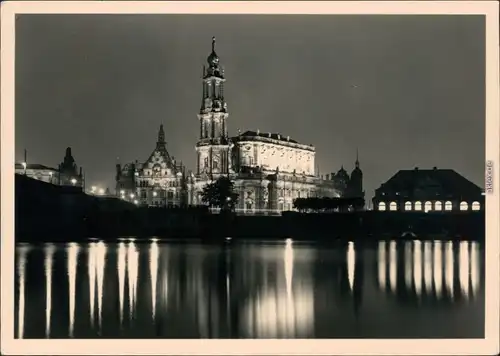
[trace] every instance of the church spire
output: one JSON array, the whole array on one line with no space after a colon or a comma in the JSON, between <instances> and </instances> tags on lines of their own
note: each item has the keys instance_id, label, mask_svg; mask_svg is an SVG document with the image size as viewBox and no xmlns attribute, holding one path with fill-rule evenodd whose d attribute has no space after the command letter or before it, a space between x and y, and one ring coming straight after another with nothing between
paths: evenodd
<instances>
[{"instance_id":1,"label":"church spire","mask_svg":"<svg viewBox=\"0 0 500 356\"><path fill-rule=\"evenodd\" d=\"M165 135L163 127L163 124L161 124L158 133L158 139L157 144L158 146L163 145L165 145Z\"/></svg>"},{"instance_id":2,"label":"church spire","mask_svg":"<svg viewBox=\"0 0 500 356\"><path fill-rule=\"evenodd\" d=\"M216 38L214 35L212 38L212 53L215 53L215 50Z\"/></svg>"},{"instance_id":3,"label":"church spire","mask_svg":"<svg viewBox=\"0 0 500 356\"><path fill-rule=\"evenodd\" d=\"M355 167L358 168L359 168L360 165L359 160L359 155L358 148L356 148L356 156Z\"/></svg>"}]
</instances>

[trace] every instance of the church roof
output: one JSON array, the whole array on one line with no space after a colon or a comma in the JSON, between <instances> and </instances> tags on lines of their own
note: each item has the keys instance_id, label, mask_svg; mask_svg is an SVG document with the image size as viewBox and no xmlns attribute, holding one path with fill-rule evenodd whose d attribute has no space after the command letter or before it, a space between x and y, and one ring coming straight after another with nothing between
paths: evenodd
<instances>
[{"instance_id":1,"label":"church roof","mask_svg":"<svg viewBox=\"0 0 500 356\"><path fill-rule=\"evenodd\" d=\"M426 190L437 190L444 195L454 196L459 195L466 196L480 196L482 192L481 188L453 170L451 169L420 169L416 168L412 170L401 170L378 188L375 192L384 192L390 194L394 192L413 192L417 190L425 191Z\"/></svg>"},{"instance_id":2,"label":"church roof","mask_svg":"<svg viewBox=\"0 0 500 356\"><path fill-rule=\"evenodd\" d=\"M294 143L298 143L297 141L292 139L287 136L282 135L277 133L269 133L261 132L249 131L245 131L245 132L239 135L240 136L254 137L258 137L269 138L282 141Z\"/></svg>"}]
</instances>

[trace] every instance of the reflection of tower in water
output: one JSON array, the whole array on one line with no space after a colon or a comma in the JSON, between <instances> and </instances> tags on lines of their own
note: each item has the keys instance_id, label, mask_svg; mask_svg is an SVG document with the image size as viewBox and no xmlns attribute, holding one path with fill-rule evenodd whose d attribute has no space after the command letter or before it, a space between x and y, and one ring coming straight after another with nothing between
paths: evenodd
<instances>
[{"instance_id":1,"label":"reflection of tower in water","mask_svg":"<svg viewBox=\"0 0 500 356\"><path fill-rule=\"evenodd\" d=\"M18 294L19 292L18 301L18 319L17 338L23 338L24 336L25 302L25 279L26 263L27 255L29 252L29 247L25 246L17 247L18 252L17 259L17 263L16 267L18 276Z\"/></svg>"},{"instance_id":2,"label":"reflection of tower in water","mask_svg":"<svg viewBox=\"0 0 500 356\"><path fill-rule=\"evenodd\" d=\"M421 300L430 298L440 300L468 299L471 295L477 295L480 286L481 264L480 245L476 242L463 241L456 243L449 241L445 242L439 241L427 241L423 242L415 240L397 243L393 241L389 243L383 241L379 242L377 267L378 271L378 285L381 290L388 291L392 294L404 295L413 300ZM397 256L396 248L402 248L401 256L405 259L403 264L396 264L393 256ZM404 273L397 274L398 265L404 267ZM401 280L402 286L397 285L399 279L395 276L402 276ZM389 282L387 278L387 269L389 269Z\"/></svg>"}]
</instances>

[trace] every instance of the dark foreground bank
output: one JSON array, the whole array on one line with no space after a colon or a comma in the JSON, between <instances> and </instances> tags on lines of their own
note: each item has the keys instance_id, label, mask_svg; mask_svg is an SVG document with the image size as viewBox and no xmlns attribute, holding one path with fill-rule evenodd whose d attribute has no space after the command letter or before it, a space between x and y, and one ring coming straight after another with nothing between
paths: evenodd
<instances>
[{"instance_id":1,"label":"dark foreground bank","mask_svg":"<svg viewBox=\"0 0 500 356\"><path fill-rule=\"evenodd\" d=\"M62 241L75 240L82 241L91 237L114 239L118 236L134 236L140 239L152 236L191 239L200 239L204 241L224 241L226 237L252 239L282 239L290 236L293 240L316 241L400 239L428 238L437 239L471 240L484 241L485 231L485 212L387 212L367 211L344 213L305 214L294 212L286 212L281 216L237 216L233 214L211 214L206 207L162 208L151 208L139 207L119 199L90 196L70 187L59 187L16 175L15 208L17 241Z\"/></svg>"}]
</instances>

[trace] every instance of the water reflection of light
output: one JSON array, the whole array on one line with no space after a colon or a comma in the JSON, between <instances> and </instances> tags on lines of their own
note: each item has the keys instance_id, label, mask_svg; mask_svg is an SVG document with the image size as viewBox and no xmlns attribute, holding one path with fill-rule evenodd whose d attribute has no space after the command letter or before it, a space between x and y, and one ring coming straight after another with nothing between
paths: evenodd
<instances>
[{"instance_id":1,"label":"water reflection of light","mask_svg":"<svg viewBox=\"0 0 500 356\"><path fill-rule=\"evenodd\" d=\"M389 281L391 290L394 292L396 291L397 283L397 258L396 241L391 241L389 248L390 257L389 264Z\"/></svg>"},{"instance_id":2,"label":"water reflection of light","mask_svg":"<svg viewBox=\"0 0 500 356\"><path fill-rule=\"evenodd\" d=\"M18 318L18 338L23 338L24 334L25 302L25 277L26 261L26 257L28 252L28 248L23 246L19 248L19 252L17 264L17 271L19 278L19 295Z\"/></svg>"},{"instance_id":3,"label":"water reflection of light","mask_svg":"<svg viewBox=\"0 0 500 356\"><path fill-rule=\"evenodd\" d=\"M286 292L287 297L286 300L286 306L285 310L283 310L281 315L283 315L287 318L281 321L283 321L281 328L282 330L286 330L286 325L294 324L295 316L295 307L293 299L293 293L292 288L293 278L294 256L294 252L291 243L287 243L285 250L285 255L284 259L285 265L285 270Z\"/></svg>"},{"instance_id":4,"label":"water reflection of light","mask_svg":"<svg viewBox=\"0 0 500 356\"><path fill-rule=\"evenodd\" d=\"M421 242L419 241L414 241L414 261L413 259L414 264L413 268L414 274L414 281L415 289L417 296L420 296L422 291L422 261Z\"/></svg>"},{"instance_id":5,"label":"water reflection of light","mask_svg":"<svg viewBox=\"0 0 500 356\"><path fill-rule=\"evenodd\" d=\"M75 243L70 243L67 248L67 267L69 290L69 337L73 337L74 325L75 309L76 289L76 272L79 249L78 245Z\"/></svg>"},{"instance_id":6,"label":"water reflection of light","mask_svg":"<svg viewBox=\"0 0 500 356\"><path fill-rule=\"evenodd\" d=\"M442 246L441 241L434 241L434 259L433 263L434 269L434 284L437 298L441 298L442 288L443 279L442 272L443 268L442 257Z\"/></svg>"},{"instance_id":7,"label":"water reflection of light","mask_svg":"<svg viewBox=\"0 0 500 356\"><path fill-rule=\"evenodd\" d=\"M103 326L102 325L103 293L104 293L103 289L104 275L105 263L107 248L103 241L97 242L96 251L96 265L95 263L96 269L97 284L98 304L98 315L99 327Z\"/></svg>"},{"instance_id":8,"label":"water reflection of light","mask_svg":"<svg viewBox=\"0 0 500 356\"><path fill-rule=\"evenodd\" d=\"M124 243L120 242L118 246L117 266L118 272L119 299L119 309L120 323L122 322L123 318L124 301L125 285L126 261L126 248Z\"/></svg>"},{"instance_id":9,"label":"water reflection of light","mask_svg":"<svg viewBox=\"0 0 500 356\"><path fill-rule=\"evenodd\" d=\"M151 292L152 312L152 316L153 320L155 319L156 309L157 284L158 267L159 251L157 242L152 242L150 246L150 263L151 285Z\"/></svg>"},{"instance_id":10,"label":"water reflection of light","mask_svg":"<svg viewBox=\"0 0 500 356\"><path fill-rule=\"evenodd\" d=\"M469 244L467 241L463 241L460 243L459 252L460 256L459 263L459 276L460 284L463 295L467 298L469 294L469 249L468 251Z\"/></svg>"},{"instance_id":11,"label":"water reflection of light","mask_svg":"<svg viewBox=\"0 0 500 356\"><path fill-rule=\"evenodd\" d=\"M95 316L95 301L96 293L95 295L96 279L96 258L97 244L92 242L89 246L88 255L88 264L89 286L89 290L90 312L90 319L91 325L93 325Z\"/></svg>"},{"instance_id":12,"label":"water reflection of light","mask_svg":"<svg viewBox=\"0 0 500 356\"><path fill-rule=\"evenodd\" d=\"M55 250L54 245L49 245L45 250L44 268L45 272L46 290L46 327L45 334L46 332L46 337L50 337L51 320L52 292L52 283L53 261L53 257Z\"/></svg>"},{"instance_id":13,"label":"water reflection of light","mask_svg":"<svg viewBox=\"0 0 500 356\"><path fill-rule=\"evenodd\" d=\"M424 254L423 258L424 264L423 263L424 273L424 282L425 290L427 294L431 294L432 292L432 261L433 263L432 254L432 245L430 241L425 241L424 244Z\"/></svg>"},{"instance_id":14,"label":"water reflection of light","mask_svg":"<svg viewBox=\"0 0 500 356\"><path fill-rule=\"evenodd\" d=\"M446 245L445 258L445 281L448 292L451 298L452 297L454 296L454 261L453 242L449 241Z\"/></svg>"},{"instance_id":15,"label":"water reflection of light","mask_svg":"<svg viewBox=\"0 0 500 356\"><path fill-rule=\"evenodd\" d=\"M128 288L129 286L129 302L130 310L129 308L130 317L132 318L133 313L135 309L136 297L137 278L138 268L138 252L136 251L136 247L134 242L129 242L127 250Z\"/></svg>"},{"instance_id":16,"label":"water reflection of light","mask_svg":"<svg viewBox=\"0 0 500 356\"><path fill-rule=\"evenodd\" d=\"M405 262L405 284L407 289L411 288L413 280L412 269L413 265L412 264L412 244L410 241L406 241L405 244L405 254L404 258Z\"/></svg>"},{"instance_id":17,"label":"water reflection of light","mask_svg":"<svg viewBox=\"0 0 500 356\"><path fill-rule=\"evenodd\" d=\"M472 242L471 245L471 254L470 258L471 268L471 284L473 295L476 296L478 292L479 288L480 278L480 267L479 258L480 260L479 253L479 246L477 242Z\"/></svg>"},{"instance_id":18,"label":"water reflection of light","mask_svg":"<svg viewBox=\"0 0 500 356\"><path fill-rule=\"evenodd\" d=\"M386 285L386 245L385 241L380 241L378 247L378 278L379 286L380 288L385 289Z\"/></svg>"},{"instance_id":19,"label":"water reflection of light","mask_svg":"<svg viewBox=\"0 0 500 356\"><path fill-rule=\"evenodd\" d=\"M354 283L355 265L355 250L353 241L348 243L347 255L347 259L348 279L351 291L353 290Z\"/></svg>"}]
</instances>

